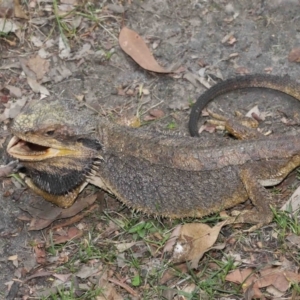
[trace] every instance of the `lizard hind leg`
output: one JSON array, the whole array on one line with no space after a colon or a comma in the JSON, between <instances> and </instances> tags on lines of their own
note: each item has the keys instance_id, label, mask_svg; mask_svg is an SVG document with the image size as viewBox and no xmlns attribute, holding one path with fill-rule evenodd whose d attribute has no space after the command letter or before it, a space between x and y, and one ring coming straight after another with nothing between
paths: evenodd
<instances>
[{"instance_id":1,"label":"lizard hind leg","mask_svg":"<svg viewBox=\"0 0 300 300\"><path fill-rule=\"evenodd\" d=\"M273 214L271 210L270 205L272 201L272 196L259 182L256 178L256 172L252 168L246 167L248 168L242 168L240 172L240 177L242 181L250 199L255 208L251 210L243 211L236 219L235 223L247 223L256 224L255 229L260 227L271 222L273 218Z\"/></svg>"},{"instance_id":2,"label":"lizard hind leg","mask_svg":"<svg viewBox=\"0 0 300 300\"><path fill-rule=\"evenodd\" d=\"M267 178L263 179L257 178L257 167L252 166L248 166L241 169L239 174L245 188L250 199L255 207L254 209L249 211L245 211L238 215L237 220L236 218L235 223L254 223L258 225L252 228L257 229L263 225L272 222L273 214L270 208L270 204L272 203L272 195L264 186L273 186L278 184L293 170L300 165L300 155L296 155L287 160L282 162L281 165L275 167L275 166L271 164L272 171L268 174ZM253 231L251 227L249 231Z\"/></svg>"}]
</instances>

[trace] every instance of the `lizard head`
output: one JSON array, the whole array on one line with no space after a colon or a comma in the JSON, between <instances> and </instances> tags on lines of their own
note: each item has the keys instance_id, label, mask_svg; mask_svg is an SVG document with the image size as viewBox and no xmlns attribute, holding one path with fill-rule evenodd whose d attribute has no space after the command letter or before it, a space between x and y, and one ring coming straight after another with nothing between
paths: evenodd
<instances>
[{"instance_id":1,"label":"lizard head","mask_svg":"<svg viewBox=\"0 0 300 300\"><path fill-rule=\"evenodd\" d=\"M11 129L13 136L7 147L7 151L9 155L19 160L22 166L21 172L25 174L27 181L25 181L34 191L41 195L47 200L63 207L68 207L73 203L86 177L91 171L93 167L101 157L100 154L102 146L96 138L96 124L95 117L86 109L81 109L70 101L66 100L58 101L43 100L36 102L32 102L14 119Z\"/></svg>"}]
</instances>

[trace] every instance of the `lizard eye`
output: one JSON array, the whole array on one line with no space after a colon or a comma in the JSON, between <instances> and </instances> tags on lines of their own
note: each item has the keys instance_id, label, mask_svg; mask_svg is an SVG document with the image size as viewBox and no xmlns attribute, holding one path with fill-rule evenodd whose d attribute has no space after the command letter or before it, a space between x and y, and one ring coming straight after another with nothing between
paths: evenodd
<instances>
[{"instance_id":1,"label":"lizard eye","mask_svg":"<svg viewBox=\"0 0 300 300\"><path fill-rule=\"evenodd\" d=\"M54 130L50 130L46 132L45 135L48 136L53 136L55 132Z\"/></svg>"}]
</instances>

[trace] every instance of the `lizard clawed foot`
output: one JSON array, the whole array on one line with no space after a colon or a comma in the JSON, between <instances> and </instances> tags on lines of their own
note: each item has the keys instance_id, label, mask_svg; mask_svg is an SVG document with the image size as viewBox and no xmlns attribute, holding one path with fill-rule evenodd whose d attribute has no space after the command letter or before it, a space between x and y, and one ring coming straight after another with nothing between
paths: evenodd
<instances>
[{"instance_id":1,"label":"lizard clawed foot","mask_svg":"<svg viewBox=\"0 0 300 300\"><path fill-rule=\"evenodd\" d=\"M249 222L244 222L239 219L238 216L230 216L226 218L226 225L231 224L236 224L247 223ZM261 222L261 223L256 224L252 226L248 229L242 230L244 232L248 233L256 231L258 229L259 229L265 225L267 224ZM234 212L239 213L240 216L241 214L241 213L236 211Z\"/></svg>"},{"instance_id":2,"label":"lizard clawed foot","mask_svg":"<svg viewBox=\"0 0 300 300\"><path fill-rule=\"evenodd\" d=\"M243 232L252 232L271 222L273 218L273 217L272 213L268 214L261 215L257 210L253 209L254 210L246 210L242 212L237 211L233 211L232 213L233 217L231 217L232 219L231 224L242 223L247 223L256 224L247 229L248 230L243 230Z\"/></svg>"},{"instance_id":3,"label":"lizard clawed foot","mask_svg":"<svg viewBox=\"0 0 300 300\"><path fill-rule=\"evenodd\" d=\"M227 122L231 120L236 122L241 125L250 128L257 128L259 124L258 121L250 117L244 116L241 112L237 111L235 111L235 116L233 117L223 112L222 113L222 114L216 112L209 109L207 109L208 115L214 119L210 119L206 122L213 123L226 124Z\"/></svg>"},{"instance_id":4,"label":"lizard clawed foot","mask_svg":"<svg viewBox=\"0 0 300 300\"><path fill-rule=\"evenodd\" d=\"M208 109L207 111L210 117L214 118L207 121L210 124L216 125L218 128L224 130L224 129L238 139L244 140L249 139L255 139L263 136L261 133L254 129L258 127L258 121L252 118L244 116L239 112L237 111L235 117L230 117L225 114L220 114L212 111Z\"/></svg>"}]
</instances>

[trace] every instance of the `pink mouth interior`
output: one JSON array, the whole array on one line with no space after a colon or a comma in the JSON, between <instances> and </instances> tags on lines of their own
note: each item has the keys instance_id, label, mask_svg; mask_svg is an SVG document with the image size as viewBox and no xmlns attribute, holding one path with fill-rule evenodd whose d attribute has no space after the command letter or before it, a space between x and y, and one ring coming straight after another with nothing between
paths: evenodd
<instances>
[{"instance_id":1,"label":"pink mouth interior","mask_svg":"<svg viewBox=\"0 0 300 300\"><path fill-rule=\"evenodd\" d=\"M25 150L29 152L43 152L47 150L49 148L47 147L35 144L21 140L20 141L18 144L20 144L21 141L21 145L20 146Z\"/></svg>"},{"instance_id":2,"label":"pink mouth interior","mask_svg":"<svg viewBox=\"0 0 300 300\"><path fill-rule=\"evenodd\" d=\"M47 149L50 149L47 147L35 144L25 141L21 139L18 139L12 146L11 144L10 150L12 150L16 151L20 153L26 154L41 153L39 152L45 153Z\"/></svg>"}]
</instances>

